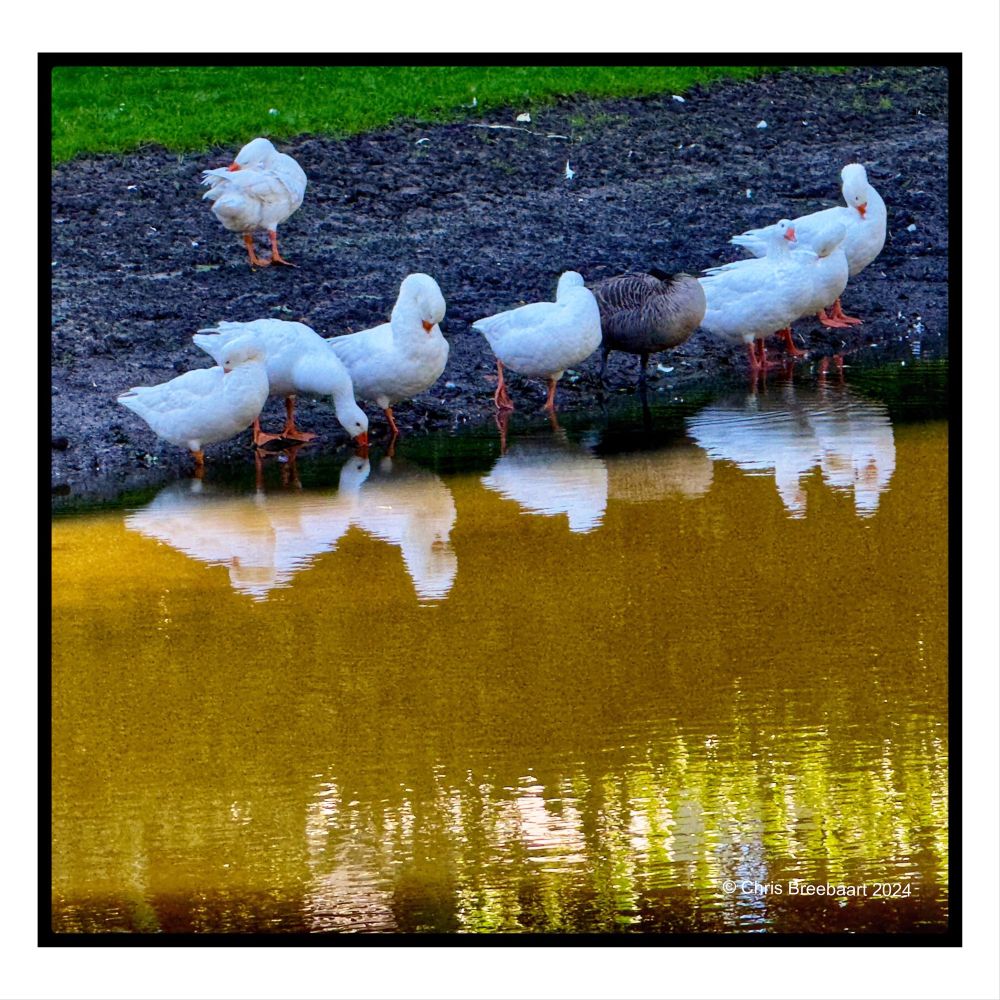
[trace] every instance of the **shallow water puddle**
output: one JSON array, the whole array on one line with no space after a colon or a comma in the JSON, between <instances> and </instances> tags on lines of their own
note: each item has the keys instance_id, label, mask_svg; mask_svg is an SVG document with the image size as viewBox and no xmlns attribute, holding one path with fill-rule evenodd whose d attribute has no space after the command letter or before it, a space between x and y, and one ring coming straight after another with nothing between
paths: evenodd
<instances>
[{"instance_id":1,"label":"shallow water puddle","mask_svg":"<svg viewBox=\"0 0 1000 1000\"><path fill-rule=\"evenodd\" d=\"M54 519L53 810L54 929L58 931L738 931L943 930L947 919L947 423L902 419L903 409L845 385L823 383L720 396L689 412L662 438L615 434L600 419L581 429L512 431L503 455L494 442L462 471L440 473L408 456L347 459L323 487L297 488L294 472L258 491L198 481L173 482L142 507ZM788 892L792 881L869 887L850 899ZM876 882L910 887L889 898L873 895Z\"/></svg>"}]
</instances>

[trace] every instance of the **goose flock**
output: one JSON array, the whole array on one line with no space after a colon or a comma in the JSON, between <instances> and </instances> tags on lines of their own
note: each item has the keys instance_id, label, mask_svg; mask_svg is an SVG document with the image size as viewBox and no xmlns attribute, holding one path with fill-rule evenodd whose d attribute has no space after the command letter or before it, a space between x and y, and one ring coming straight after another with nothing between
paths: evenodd
<instances>
[{"instance_id":1,"label":"goose flock","mask_svg":"<svg viewBox=\"0 0 1000 1000\"><path fill-rule=\"evenodd\" d=\"M841 299L848 282L880 254L886 237L886 206L859 163L841 170L844 204L740 234L730 240L753 256L706 270L700 277L656 271L626 273L587 285L582 274L569 270L559 277L554 301L525 304L473 322L470 327L484 336L497 360L497 385L494 400L499 416L514 409L504 376L505 368L548 383L545 410L553 415L559 378L601 348L601 381L612 350L638 356L640 390L644 390L649 356L684 343L700 326L730 345L746 344L752 376L768 368L765 339L780 334L790 355L802 355L790 334L793 322L814 315L825 326L842 327L862 322L842 312ZM399 432L391 407L428 389L445 372L450 348L440 329L447 302L435 279L417 272L403 279L389 322L367 330L325 338L304 324L270 319L222 323L198 331L193 341L215 360L217 367L190 371L160 385L132 388L118 400L141 417L160 438L191 451L199 473L204 463L203 446L232 438L252 426L255 447L277 440L305 443L316 436L295 426L295 398L299 393L331 397L338 421L360 450L368 445L369 420L357 401L372 402L383 411L394 441ZM212 213L226 229L241 234L251 267L294 266L279 253L277 230L303 203L308 178L298 163L263 137L244 145L229 166L202 172ZM286 398L286 422L279 433L263 433L258 419L269 394ZM264 259L254 248L256 233L267 235L272 255Z\"/></svg>"}]
</instances>

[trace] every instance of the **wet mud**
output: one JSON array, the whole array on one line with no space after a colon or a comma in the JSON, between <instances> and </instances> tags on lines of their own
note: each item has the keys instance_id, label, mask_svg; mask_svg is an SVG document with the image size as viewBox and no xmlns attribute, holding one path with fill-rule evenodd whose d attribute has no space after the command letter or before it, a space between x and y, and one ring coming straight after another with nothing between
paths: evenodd
<instances>
[{"instance_id":1,"label":"wet mud","mask_svg":"<svg viewBox=\"0 0 1000 1000\"><path fill-rule=\"evenodd\" d=\"M942 68L867 67L833 77L788 73L750 83L724 83L686 93L685 99L569 100L532 114L531 124L516 124L521 107L451 125L405 125L344 140L305 136L278 146L298 158L310 178L304 206L281 227L281 252L298 267L250 270L240 238L222 229L201 199L200 173L230 160L233 149L183 156L153 148L131 156L82 158L56 168L52 174L51 319L52 486L54 495L109 496L190 472L191 455L156 438L140 419L116 403L116 396L133 385L158 383L211 361L190 342L194 331L217 321L273 317L304 322L326 337L386 321L402 277L415 270L435 276L449 305L443 328L452 348L446 372L430 390L394 410L405 437L490 419L496 366L486 341L470 329L475 319L521 303L552 297L559 273L575 268L590 282L630 269L698 270L744 256L727 239L745 229L840 203L839 171L846 162L861 161L889 208L888 238L882 255L847 286L843 308L866 322L849 330L826 330L810 318L795 324L796 340L811 353L796 364L807 367L832 354L868 348L890 352L920 340L925 356L946 353L948 326L948 77ZM652 359L649 390L663 401L699 382L748 379L746 355L700 330L682 347ZM599 351L559 383L560 411L582 411L599 403ZM309 451L317 455L349 447L327 401L302 399L299 425L321 435ZM606 393L630 393L636 388L637 358L613 354ZM545 386L513 375L509 386L519 412L537 412L544 400ZM254 462L247 435L207 448L208 462ZM261 417L266 430L283 420L282 401L271 399ZM384 433L384 417L370 404L373 437Z\"/></svg>"}]
</instances>

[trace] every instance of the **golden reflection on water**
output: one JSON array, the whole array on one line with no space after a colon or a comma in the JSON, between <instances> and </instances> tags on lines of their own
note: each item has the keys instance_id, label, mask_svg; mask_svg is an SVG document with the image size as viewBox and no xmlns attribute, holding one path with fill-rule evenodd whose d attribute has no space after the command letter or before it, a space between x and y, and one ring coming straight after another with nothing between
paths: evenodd
<instances>
[{"instance_id":1,"label":"golden reflection on water","mask_svg":"<svg viewBox=\"0 0 1000 1000\"><path fill-rule=\"evenodd\" d=\"M721 400L689 420L688 435L659 450L602 455L594 441L555 434L516 436L488 473L442 477L402 459L345 462L335 488L237 494L204 482L171 484L143 509L54 520L53 926L55 930L509 931L942 930L947 918L947 541L946 424L889 425L886 408L847 393ZM911 897L881 901L725 895L723 879L912 884Z\"/></svg>"}]
</instances>

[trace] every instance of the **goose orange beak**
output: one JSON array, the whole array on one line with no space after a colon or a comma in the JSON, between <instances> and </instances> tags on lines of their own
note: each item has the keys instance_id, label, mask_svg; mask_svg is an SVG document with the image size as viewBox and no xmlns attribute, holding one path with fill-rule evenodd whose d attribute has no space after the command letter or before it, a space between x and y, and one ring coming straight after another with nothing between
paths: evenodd
<instances>
[{"instance_id":1,"label":"goose orange beak","mask_svg":"<svg viewBox=\"0 0 1000 1000\"><path fill-rule=\"evenodd\" d=\"M354 440L355 445L359 448L367 448L369 445L368 431L365 431L355 437Z\"/></svg>"},{"instance_id":2,"label":"goose orange beak","mask_svg":"<svg viewBox=\"0 0 1000 1000\"><path fill-rule=\"evenodd\" d=\"M793 227L789 227L785 234L784 238L789 241L795 241L796 237L795 229Z\"/></svg>"},{"instance_id":3,"label":"goose orange beak","mask_svg":"<svg viewBox=\"0 0 1000 1000\"><path fill-rule=\"evenodd\" d=\"M237 171L241 169L240 165L235 161L227 168L229 172Z\"/></svg>"},{"instance_id":4,"label":"goose orange beak","mask_svg":"<svg viewBox=\"0 0 1000 1000\"><path fill-rule=\"evenodd\" d=\"M427 321L422 321L422 325L427 333L431 333L433 329L435 324Z\"/></svg>"},{"instance_id":5,"label":"goose orange beak","mask_svg":"<svg viewBox=\"0 0 1000 1000\"><path fill-rule=\"evenodd\" d=\"M861 217L864 218L866 214L867 203L864 203L857 206L857 210Z\"/></svg>"}]
</instances>

